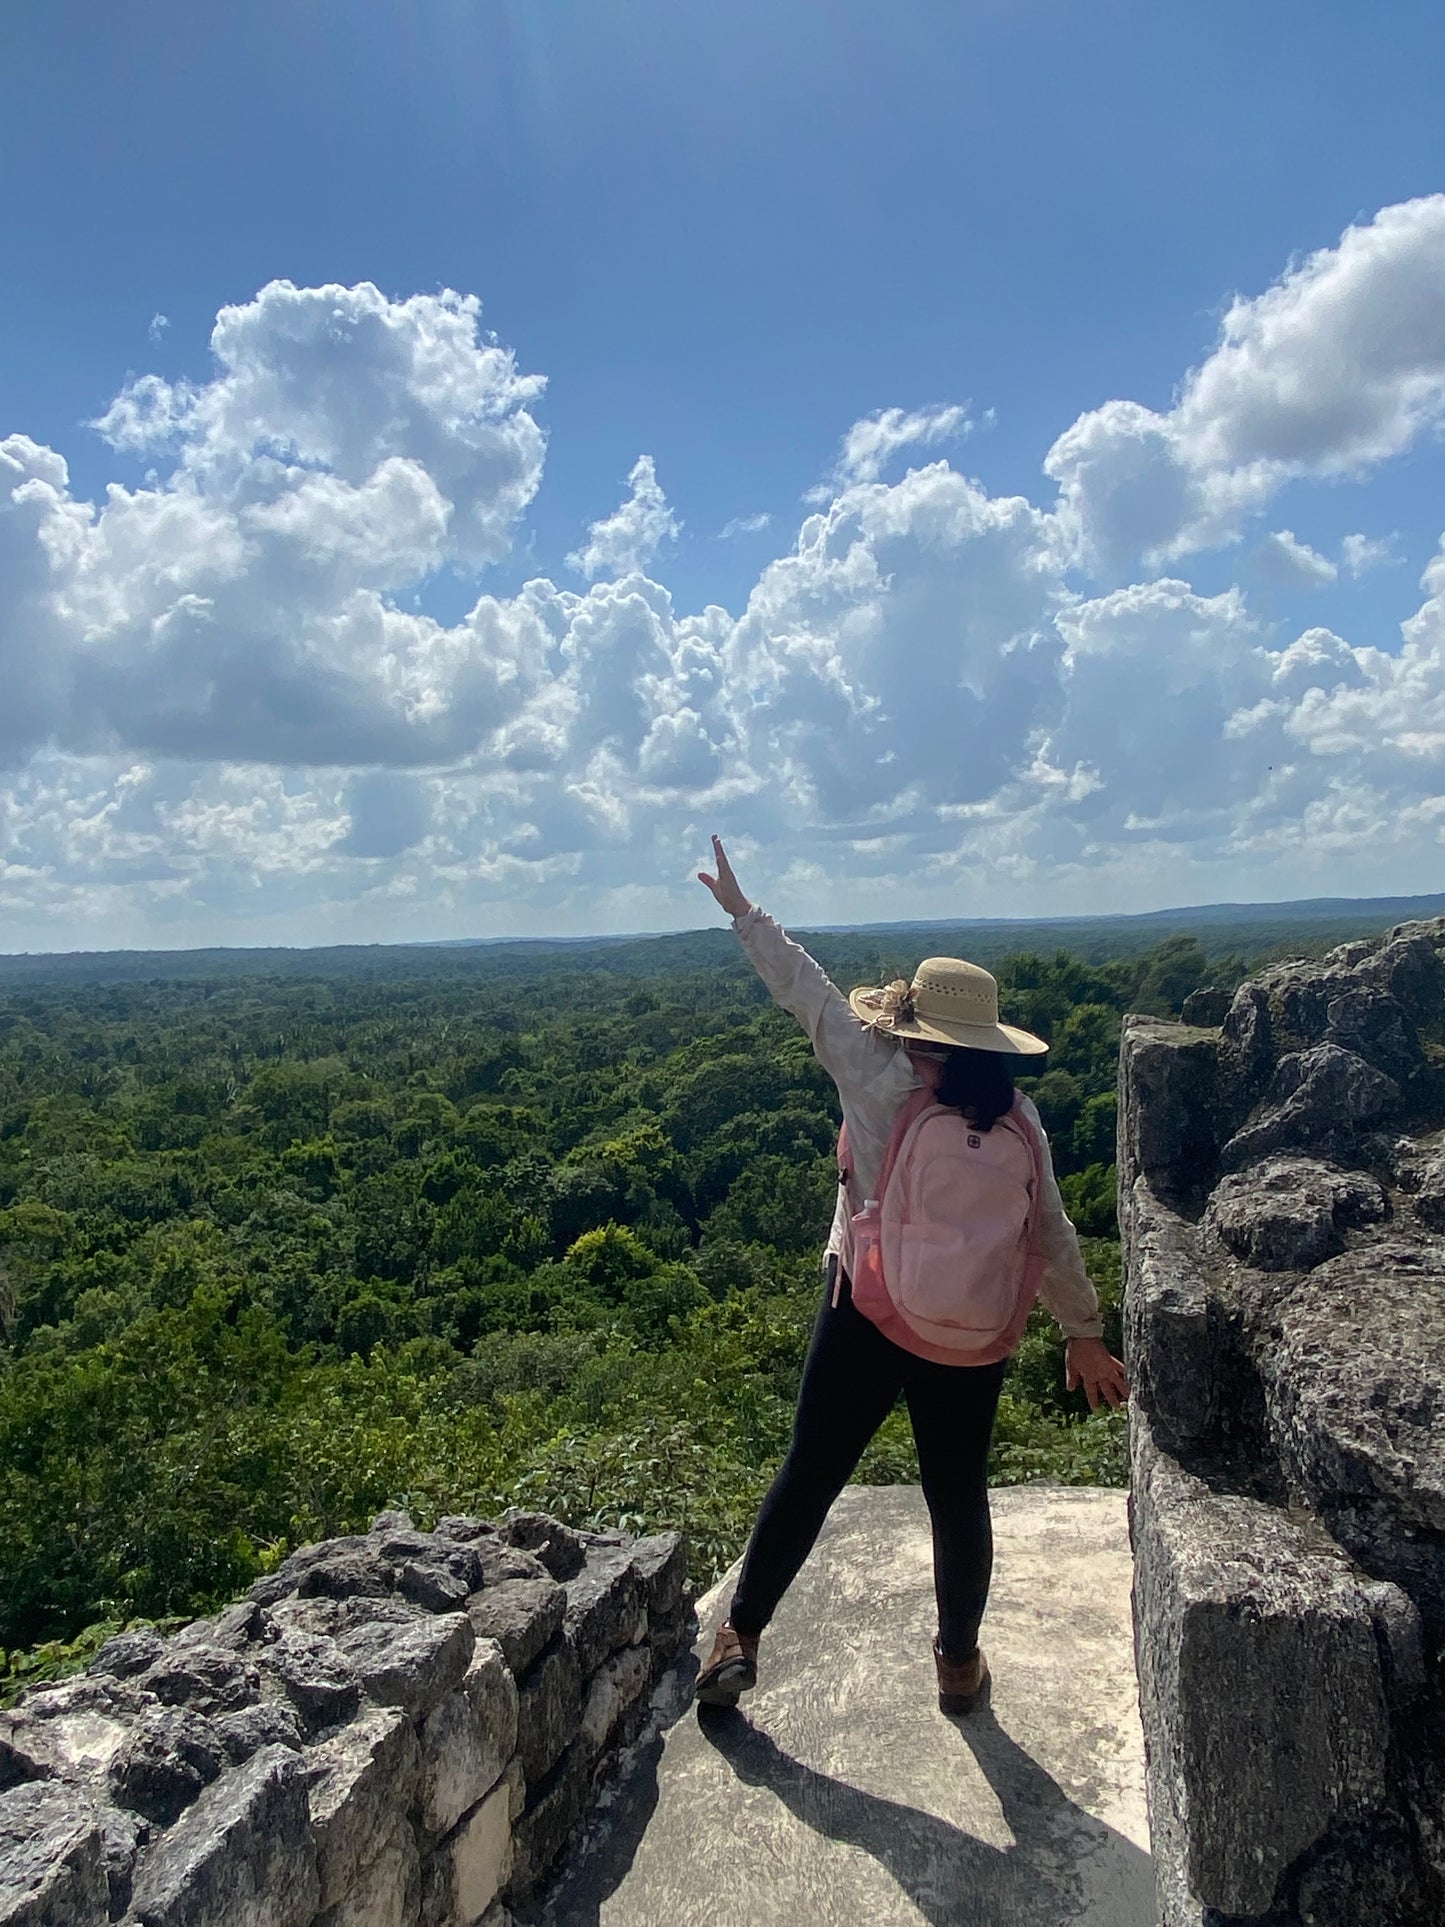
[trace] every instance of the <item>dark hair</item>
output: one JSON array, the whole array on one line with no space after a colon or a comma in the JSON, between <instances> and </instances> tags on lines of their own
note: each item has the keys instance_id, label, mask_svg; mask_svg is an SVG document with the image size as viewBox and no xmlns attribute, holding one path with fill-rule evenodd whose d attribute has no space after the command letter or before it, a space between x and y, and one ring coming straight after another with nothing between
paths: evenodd
<instances>
[{"instance_id":1,"label":"dark hair","mask_svg":"<svg viewBox=\"0 0 1445 1927\"><path fill-rule=\"evenodd\" d=\"M1010 1109L1014 1101L1015 1087L1011 1060L1008 1054L960 1046L949 1047L943 1061L942 1076L934 1094L936 1102L946 1107L959 1109L968 1121L985 1133Z\"/></svg>"}]
</instances>

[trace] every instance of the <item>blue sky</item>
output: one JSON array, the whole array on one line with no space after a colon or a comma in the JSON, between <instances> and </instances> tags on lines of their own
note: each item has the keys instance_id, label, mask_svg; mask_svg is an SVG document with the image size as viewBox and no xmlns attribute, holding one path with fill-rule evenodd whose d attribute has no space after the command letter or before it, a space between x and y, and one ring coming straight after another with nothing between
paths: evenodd
<instances>
[{"instance_id":1,"label":"blue sky","mask_svg":"<svg viewBox=\"0 0 1445 1927\"><path fill-rule=\"evenodd\" d=\"M0 22L0 444L0 667L13 696L0 727L0 947L18 949L679 927L708 920L692 871L714 824L732 837L760 896L793 920L1149 908L1212 899L1441 888L1445 726L1445 138L1445 15L1402 3L1384 25L1345 5L767 4L256 5L233 10L23 2Z\"/></svg>"}]
</instances>

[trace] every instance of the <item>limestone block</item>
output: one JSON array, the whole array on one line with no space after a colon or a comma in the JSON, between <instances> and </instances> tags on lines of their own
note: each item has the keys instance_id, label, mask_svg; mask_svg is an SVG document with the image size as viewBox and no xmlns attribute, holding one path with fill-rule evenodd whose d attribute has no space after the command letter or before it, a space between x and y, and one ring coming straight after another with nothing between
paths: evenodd
<instances>
[{"instance_id":1,"label":"limestone block","mask_svg":"<svg viewBox=\"0 0 1445 1927\"><path fill-rule=\"evenodd\" d=\"M117 1806L137 1812L161 1827L170 1825L225 1770L229 1759L213 1724L187 1708L157 1706L144 1712L111 1760L107 1774L110 1796Z\"/></svg>"},{"instance_id":2,"label":"limestone block","mask_svg":"<svg viewBox=\"0 0 1445 1927\"><path fill-rule=\"evenodd\" d=\"M103 1798L106 1776L112 1763L147 1711L156 1709L157 1701L131 1684L108 1678L86 1676L32 1689L12 1712L0 1714L0 1788L29 1780L57 1777L83 1783L94 1782L97 1795Z\"/></svg>"},{"instance_id":3,"label":"limestone block","mask_svg":"<svg viewBox=\"0 0 1445 1927\"><path fill-rule=\"evenodd\" d=\"M627 1646L615 1654L600 1667L588 1685L579 1728L580 1735L590 1755L595 1756L605 1748L624 1713L639 1699L648 1683L650 1655L640 1646Z\"/></svg>"},{"instance_id":4,"label":"limestone block","mask_svg":"<svg viewBox=\"0 0 1445 1927\"><path fill-rule=\"evenodd\" d=\"M515 1546L506 1538L498 1536L472 1542L482 1565L484 1587L492 1587L510 1580L552 1578L550 1572L537 1555L523 1547Z\"/></svg>"},{"instance_id":5,"label":"limestone block","mask_svg":"<svg viewBox=\"0 0 1445 1927\"><path fill-rule=\"evenodd\" d=\"M1381 1185L1363 1173L1336 1169L1315 1159L1276 1155L1241 1172L1226 1175L1212 1193L1205 1220L1234 1255L1247 1265L1266 1270L1308 1270L1344 1250L1346 1230L1382 1220L1388 1211Z\"/></svg>"},{"instance_id":6,"label":"limestone block","mask_svg":"<svg viewBox=\"0 0 1445 1927\"><path fill-rule=\"evenodd\" d=\"M187 1706L207 1716L236 1711L261 1700L261 1685L258 1670L237 1653L221 1646L197 1641L172 1642L158 1659L139 1677L138 1685L154 1693L165 1704Z\"/></svg>"},{"instance_id":7,"label":"limestone block","mask_svg":"<svg viewBox=\"0 0 1445 1927\"><path fill-rule=\"evenodd\" d=\"M1445 1631L1445 1256L1439 1243L1386 1238L1328 1261L1285 1298L1261 1333L1260 1364L1273 1439L1292 1482L1318 1511L1335 1537L1372 1572L1397 1581L1413 1596L1437 1640Z\"/></svg>"},{"instance_id":8,"label":"limestone block","mask_svg":"<svg viewBox=\"0 0 1445 1927\"><path fill-rule=\"evenodd\" d=\"M478 1638L491 1638L499 1644L514 1675L524 1674L562 1625L567 1599L563 1588L541 1569L538 1576L502 1579L471 1595L467 1609Z\"/></svg>"},{"instance_id":9,"label":"limestone block","mask_svg":"<svg viewBox=\"0 0 1445 1927\"><path fill-rule=\"evenodd\" d=\"M609 1654L629 1642L642 1600L641 1583L625 1546L589 1546L582 1569L566 1584L567 1601L563 1626L576 1651L579 1669L584 1677L590 1676Z\"/></svg>"},{"instance_id":10,"label":"limestone block","mask_svg":"<svg viewBox=\"0 0 1445 1927\"><path fill-rule=\"evenodd\" d=\"M473 1927L486 1913L511 1875L513 1835L509 1817L508 1788L501 1782L477 1805L435 1849L424 1870L421 1918L425 1927Z\"/></svg>"},{"instance_id":11,"label":"limestone block","mask_svg":"<svg viewBox=\"0 0 1445 1927\"><path fill-rule=\"evenodd\" d=\"M1389 1718L1373 1602L1344 1558L1323 1533L1253 1500L1216 1495L1156 1449L1146 1419L1134 1415L1135 1613L1151 1814L1165 1927L1199 1919L1180 1910L1180 1890L1225 1915L1253 1916L1267 1911L1286 1872L1339 1825L1388 1813Z\"/></svg>"},{"instance_id":12,"label":"limestone block","mask_svg":"<svg viewBox=\"0 0 1445 1927\"><path fill-rule=\"evenodd\" d=\"M1172 1449L1213 1437L1219 1417L1223 1347L1197 1228L1182 1220L1156 1197L1146 1176L1140 1175L1120 1191L1120 1221L1129 1286L1124 1305L1125 1356L1138 1406L1150 1412L1162 1444Z\"/></svg>"},{"instance_id":13,"label":"limestone block","mask_svg":"<svg viewBox=\"0 0 1445 1927\"><path fill-rule=\"evenodd\" d=\"M445 1698L428 1716L421 1728L422 1774L422 1825L432 1834L443 1834L496 1783L517 1742L518 1695L515 1682L496 1641L480 1642L461 1686Z\"/></svg>"},{"instance_id":14,"label":"limestone block","mask_svg":"<svg viewBox=\"0 0 1445 1927\"><path fill-rule=\"evenodd\" d=\"M1277 1150L1345 1147L1360 1128L1381 1118L1400 1105L1400 1085L1353 1052L1326 1042L1281 1058L1265 1096L1263 1113L1228 1139L1219 1156L1222 1169L1236 1170Z\"/></svg>"},{"instance_id":15,"label":"limestone block","mask_svg":"<svg viewBox=\"0 0 1445 1927\"><path fill-rule=\"evenodd\" d=\"M316 1910L318 1888L315 1851L310 1832L303 1771L296 1755L280 1747L266 1749L213 1784L143 1857L135 1881L131 1905L135 1927L308 1927Z\"/></svg>"},{"instance_id":16,"label":"limestone block","mask_svg":"<svg viewBox=\"0 0 1445 1927\"><path fill-rule=\"evenodd\" d=\"M1121 1037L1121 1098L1119 1128L1121 1180L1128 1185L1142 1173L1160 1196L1167 1198L1194 1194L1211 1183L1219 1139L1218 1038L1214 1032L1133 1015L1125 1017Z\"/></svg>"},{"instance_id":17,"label":"limestone block","mask_svg":"<svg viewBox=\"0 0 1445 1927\"><path fill-rule=\"evenodd\" d=\"M259 1605L270 1607L292 1594L341 1598L357 1593L382 1595L391 1589L389 1575L383 1570L377 1547L368 1536L348 1535L300 1548L288 1556L274 1571L253 1583L247 1596Z\"/></svg>"},{"instance_id":18,"label":"limestone block","mask_svg":"<svg viewBox=\"0 0 1445 1927\"><path fill-rule=\"evenodd\" d=\"M399 1811L391 1813L372 1842L373 1852L342 1899L318 1915L315 1927L413 1927L419 1911L421 1883L420 1858L413 1830Z\"/></svg>"},{"instance_id":19,"label":"limestone block","mask_svg":"<svg viewBox=\"0 0 1445 1927\"><path fill-rule=\"evenodd\" d=\"M331 1908L351 1889L385 1832L392 1815L407 1813L415 1796L421 1772L420 1750L412 1724L400 1707L366 1708L357 1719L307 1756L309 1817L316 1848L320 1908Z\"/></svg>"},{"instance_id":20,"label":"limestone block","mask_svg":"<svg viewBox=\"0 0 1445 1927\"><path fill-rule=\"evenodd\" d=\"M512 1829L513 1863L511 1879L502 1895L508 1905L515 1907L531 1893L557 1860L585 1809L589 1788L589 1754L579 1735L566 1748L545 1780L529 1792L527 1805Z\"/></svg>"},{"instance_id":21,"label":"limestone block","mask_svg":"<svg viewBox=\"0 0 1445 1927\"><path fill-rule=\"evenodd\" d=\"M1404 1087L1410 1084L1426 1062L1416 1031L1398 1001L1386 992L1358 984L1341 992L1326 1004L1326 1028L1323 1040L1351 1051Z\"/></svg>"},{"instance_id":22,"label":"limestone block","mask_svg":"<svg viewBox=\"0 0 1445 1927\"><path fill-rule=\"evenodd\" d=\"M638 1538L630 1547L629 1558L640 1582L644 1599L649 1615L667 1615L680 1601L686 1577L686 1548L680 1532L672 1531Z\"/></svg>"},{"instance_id":23,"label":"limestone block","mask_svg":"<svg viewBox=\"0 0 1445 1927\"><path fill-rule=\"evenodd\" d=\"M310 1733L351 1717L359 1704L360 1684L357 1671L334 1641L322 1635L288 1630L256 1655L260 1671L275 1681Z\"/></svg>"},{"instance_id":24,"label":"limestone block","mask_svg":"<svg viewBox=\"0 0 1445 1927\"><path fill-rule=\"evenodd\" d=\"M570 1527L544 1514L513 1507L507 1510L502 1521L502 1531L512 1546L534 1553L555 1580L565 1583L581 1571L586 1553L586 1542L583 1536Z\"/></svg>"},{"instance_id":25,"label":"limestone block","mask_svg":"<svg viewBox=\"0 0 1445 1927\"><path fill-rule=\"evenodd\" d=\"M473 1515L446 1515L437 1521L436 1534L466 1544L474 1544L479 1540L498 1537L500 1529L496 1523Z\"/></svg>"},{"instance_id":26,"label":"limestone block","mask_svg":"<svg viewBox=\"0 0 1445 1927\"><path fill-rule=\"evenodd\" d=\"M165 1654L165 1643L159 1634L147 1627L115 1635L102 1645L88 1669L91 1675L101 1674L116 1678L126 1678L144 1672Z\"/></svg>"},{"instance_id":27,"label":"limestone block","mask_svg":"<svg viewBox=\"0 0 1445 1927\"><path fill-rule=\"evenodd\" d=\"M232 1765L241 1764L264 1746L283 1745L299 1751L304 1743L304 1728L293 1707L277 1702L268 1702L216 1717L212 1723Z\"/></svg>"},{"instance_id":28,"label":"limestone block","mask_svg":"<svg viewBox=\"0 0 1445 1927\"><path fill-rule=\"evenodd\" d=\"M110 1889L105 1862L103 1831L95 1804L76 1788L53 1782L33 1782L0 1794L0 1927L103 1927L109 1919Z\"/></svg>"},{"instance_id":29,"label":"limestone block","mask_svg":"<svg viewBox=\"0 0 1445 1927\"><path fill-rule=\"evenodd\" d=\"M375 1535L376 1550L391 1572L396 1591L429 1611L446 1613L464 1609L467 1596L483 1582L482 1562L471 1546L444 1537L407 1530L389 1530Z\"/></svg>"},{"instance_id":30,"label":"limestone block","mask_svg":"<svg viewBox=\"0 0 1445 1927\"><path fill-rule=\"evenodd\" d=\"M424 1718L462 1680L472 1657L476 1637L466 1613L417 1616L406 1622L364 1622L338 1633L338 1645L371 1698L381 1704L401 1706L414 1721Z\"/></svg>"},{"instance_id":31,"label":"limestone block","mask_svg":"<svg viewBox=\"0 0 1445 1927\"><path fill-rule=\"evenodd\" d=\"M514 1754L507 1764L502 1777L502 1783L508 1790L509 1821L515 1823L525 1806L526 1790L526 1781L520 1757Z\"/></svg>"},{"instance_id":32,"label":"limestone block","mask_svg":"<svg viewBox=\"0 0 1445 1927\"><path fill-rule=\"evenodd\" d=\"M517 1748L529 1790L544 1777L578 1728L581 1711L581 1680L576 1655L564 1632L559 1634L518 1684Z\"/></svg>"}]
</instances>

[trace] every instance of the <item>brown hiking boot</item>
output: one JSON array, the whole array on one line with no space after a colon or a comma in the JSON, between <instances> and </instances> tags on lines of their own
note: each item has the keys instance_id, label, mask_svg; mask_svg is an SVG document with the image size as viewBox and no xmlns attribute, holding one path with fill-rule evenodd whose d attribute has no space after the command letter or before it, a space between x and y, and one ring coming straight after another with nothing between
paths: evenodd
<instances>
[{"instance_id":1,"label":"brown hiking boot","mask_svg":"<svg viewBox=\"0 0 1445 1927\"><path fill-rule=\"evenodd\" d=\"M948 1715L965 1715L973 1712L987 1694L991 1677L982 1649L976 1649L972 1658L962 1662L952 1662L943 1657L936 1635L933 1646L937 1674L939 1710Z\"/></svg>"},{"instance_id":2,"label":"brown hiking boot","mask_svg":"<svg viewBox=\"0 0 1445 1927\"><path fill-rule=\"evenodd\" d=\"M756 1685L756 1663L760 1637L740 1634L725 1618L717 1632L712 1650L694 1685L694 1698L706 1704L729 1706L735 1705L741 1693Z\"/></svg>"}]
</instances>

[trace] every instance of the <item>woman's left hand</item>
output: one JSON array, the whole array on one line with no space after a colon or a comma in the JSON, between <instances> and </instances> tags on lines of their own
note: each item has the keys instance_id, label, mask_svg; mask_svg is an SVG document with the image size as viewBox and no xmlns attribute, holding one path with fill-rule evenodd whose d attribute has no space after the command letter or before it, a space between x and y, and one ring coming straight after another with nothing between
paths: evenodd
<instances>
[{"instance_id":1,"label":"woman's left hand","mask_svg":"<svg viewBox=\"0 0 1445 1927\"><path fill-rule=\"evenodd\" d=\"M1066 1342L1066 1389L1072 1391L1082 1385L1091 1411L1098 1411L1101 1399L1116 1410L1127 1400L1130 1390L1124 1364L1111 1354L1101 1338L1073 1337Z\"/></svg>"}]
</instances>

